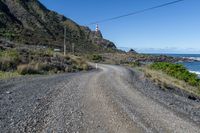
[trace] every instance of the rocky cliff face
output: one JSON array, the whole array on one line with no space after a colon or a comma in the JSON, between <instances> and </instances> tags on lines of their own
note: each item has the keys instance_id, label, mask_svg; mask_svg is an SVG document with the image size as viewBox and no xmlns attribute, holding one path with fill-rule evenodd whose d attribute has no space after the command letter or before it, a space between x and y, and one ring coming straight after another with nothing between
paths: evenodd
<instances>
[{"instance_id":1,"label":"rocky cliff face","mask_svg":"<svg viewBox=\"0 0 200 133\"><path fill-rule=\"evenodd\" d=\"M116 49L115 45L109 41L104 39L101 33L96 34L96 32L92 31L86 27L80 26L76 23L68 18L65 17L54 12L49 10L45 7L37 0L0 0L0 37L6 39L17 42L21 44L36 45L45 45L55 47L61 47L63 43L63 30L65 25L66 27L67 35L66 39L68 44L67 46L67 50L70 50L72 43L76 44L77 49L81 52L82 51L101 51L105 48L109 48Z\"/></svg>"},{"instance_id":2,"label":"rocky cliff face","mask_svg":"<svg viewBox=\"0 0 200 133\"><path fill-rule=\"evenodd\" d=\"M101 31L92 31L87 27L82 27L82 28L84 31L87 38L93 42L91 43L97 44L97 45L102 47L105 48L111 48L116 49L116 47L114 43L108 40L104 39L102 34Z\"/></svg>"}]
</instances>

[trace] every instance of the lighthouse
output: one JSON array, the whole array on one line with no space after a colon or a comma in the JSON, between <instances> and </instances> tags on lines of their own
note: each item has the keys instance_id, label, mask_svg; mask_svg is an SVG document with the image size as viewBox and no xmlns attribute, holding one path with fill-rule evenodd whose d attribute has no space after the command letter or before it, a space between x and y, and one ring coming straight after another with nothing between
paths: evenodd
<instances>
[{"instance_id":1,"label":"lighthouse","mask_svg":"<svg viewBox=\"0 0 200 133\"><path fill-rule=\"evenodd\" d=\"M96 24L96 32L99 32L99 26L100 25Z\"/></svg>"},{"instance_id":2,"label":"lighthouse","mask_svg":"<svg viewBox=\"0 0 200 133\"><path fill-rule=\"evenodd\" d=\"M101 31L99 30L99 26L100 25L96 24L96 28L94 33L96 38L103 38Z\"/></svg>"}]
</instances>

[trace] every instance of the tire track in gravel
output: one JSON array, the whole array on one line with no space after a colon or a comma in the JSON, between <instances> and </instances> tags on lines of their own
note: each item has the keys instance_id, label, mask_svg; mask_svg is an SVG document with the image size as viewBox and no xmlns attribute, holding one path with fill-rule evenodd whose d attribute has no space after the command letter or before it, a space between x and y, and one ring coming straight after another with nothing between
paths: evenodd
<instances>
[{"instance_id":1,"label":"tire track in gravel","mask_svg":"<svg viewBox=\"0 0 200 133\"><path fill-rule=\"evenodd\" d=\"M121 109L117 104L114 99L110 98L112 94L106 90L113 88L104 80L107 79L104 74L105 72L108 73L104 70L91 79L89 84L86 86L88 89L86 93L87 94L85 98L84 98L86 106L85 111L86 114L88 114L90 120L89 121L87 132L95 132L100 133L98 132L118 133L139 132L143 132L142 128L137 127L135 123L129 119L122 109L121 111ZM104 87L106 84L106 89Z\"/></svg>"}]
</instances>

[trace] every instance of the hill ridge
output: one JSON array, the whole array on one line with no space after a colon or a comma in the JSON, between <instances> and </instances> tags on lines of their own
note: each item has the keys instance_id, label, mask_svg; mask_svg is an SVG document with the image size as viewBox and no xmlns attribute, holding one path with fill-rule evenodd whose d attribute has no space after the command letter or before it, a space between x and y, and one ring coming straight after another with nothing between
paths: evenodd
<instances>
[{"instance_id":1,"label":"hill ridge","mask_svg":"<svg viewBox=\"0 0 200 133\"><path fill-rule=\"evenodd\" d=\"M8 39L8 40L23 44L32 45L43 45L53 47L58 47L62 48L63 40L64 39L63 34L64 26L68 27L66 28L67 32L66 39L68 43L67 48L69 52L72 43L76 44L78 52L89 51L104 51L106 47L106 49L117 49L114 43L105 39L101 36L96 35L95 31L90 30L88 27L78 25L77 23L70 19L46 8L42 3L37 0L0 0L0 37Z\"/></svg>"}]
</instances>

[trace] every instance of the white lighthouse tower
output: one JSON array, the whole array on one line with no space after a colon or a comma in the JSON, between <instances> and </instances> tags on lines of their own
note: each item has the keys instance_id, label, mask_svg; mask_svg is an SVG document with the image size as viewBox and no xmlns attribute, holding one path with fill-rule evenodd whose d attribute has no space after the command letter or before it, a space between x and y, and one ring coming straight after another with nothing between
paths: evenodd
<instances>
[{"instance_id":1,"label":"white lighthouse tower","mask_svg":"<svg viewBox=\"0 0 200 133\"><path fill-rule=\"evenodd\" d=\"M96 24L96 32L99 32L99 26L100 25Z\"/></svg>"},{"instance_id":2,"label":"white lighthouse tower","mask_svg":"<svg viewBox=\"0 0 200 133\"><path fill-rule=\"evenodd\" d=\"M94 33L96 38L103 38L101 31L99 29L99 25L97 23L96 26L95 33Z\"/></svg>"}]
</instances>

